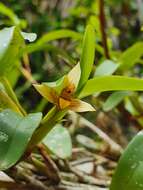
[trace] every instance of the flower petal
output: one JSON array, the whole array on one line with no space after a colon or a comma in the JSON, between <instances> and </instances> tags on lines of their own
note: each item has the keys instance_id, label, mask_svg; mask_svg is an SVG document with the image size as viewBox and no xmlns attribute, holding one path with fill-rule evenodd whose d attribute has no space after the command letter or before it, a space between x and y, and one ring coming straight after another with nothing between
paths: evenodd
<instances>
[{"instance_id":1,"label":"flower petal","mask_svg":"<svg viewBox=\"0 0 143 190\"><path fill-rule=\"evenodd\" d=\"M33 85L38 92L46 99L50 102L53 103L57 102L57 98L56 94L52 88L50 88L47 86L43 84L39 85L41 84L33 84Z\"/></svg>"},{"instance_id":2,"label":"flower petal","mask_svg":"<svg viewBox=\"0 0 143 190\"><path fill-rule=\"evenodd\" d=\"M74 84L75 88L76 89L78 85L80 79L81 73L80 63L78 63L68 74L68 78L70 83L73 84Z\"/></svg>"},{"instance_id":3,"label":"flower petal","mask_svg":"<svg viewBox=\"0 0 143 190\"><path fill-rule=\"evenodd\" d=\"M55 82L51 82L41 83L51 89L55 90L56 91L58 95L60 95L63 89L67 87L69 84L68 77L66 75L56 81Z\"/></svg>"},{"instance_id":4,"label":"flower petal","mask_svg":"<svg viewBox=\"0 0 143 190\"><path fill-rule=\"evenodd\" d=\"M71 102L62 98L59 98L59 105L60 109L64 109L68 107L69 105L70 107Z\"/></svg>"},{"instance_id":5,"label":"flower petal","mask_svg":"<svg viewBox=\"0 0 143 190\"><path fill-rule=\"evenodd\" d=\"M93 107L89 104L83 101L76 99L72 99L74 100L71 100L70 110L77 112L84 112L91 111L95 111L94 107Z\"/></svg>"}]
</instances>

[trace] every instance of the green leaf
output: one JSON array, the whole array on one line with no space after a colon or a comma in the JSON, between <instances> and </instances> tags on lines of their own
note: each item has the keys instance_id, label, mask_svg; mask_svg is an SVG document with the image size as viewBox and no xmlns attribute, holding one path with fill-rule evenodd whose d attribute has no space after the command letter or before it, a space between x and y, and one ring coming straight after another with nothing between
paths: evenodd
<instances>
[{"instance_id":1,"label":"green leaf","mask_svg":"<svg viewBox=\"0 0 143 190\"><path fill-rule=\"evenodd\" d=\"M10 28L6 28L0 31L0 75L3 75L8 72L12 68L20 53L20 52L24 45L24 40L19 31L18 27L8 27Z\"/></svg>"},{"instance_id":2,"label":"green leaf","mask_svg":"<svg viewBox=\"0 0 143 190\"><path fill-rule=\"evenodd\" d=\"M35 40L36 38L36 34L32 33L30 33L20 32L19 28L14 26L15 27L9 27L4 29L0 31L0 75L4 75L8 73L17 61L20 55L21 54L24 47L25 46L24 39L28 40L31 42Z\"/></svg>"},{"instance_id":3,"label":"green leaf","mask_svg":"<svg viewBox=\"0 0 143 190\"><path fill-rule=\"evenodd\" d=\"M120 64L117 64L111 60L105 60L104 62L99 65L96 69L94 77L95 75L96 77L99 76L103 76L112 75L117 69L119 65Z\"/></svg>"},{"instance_id":4,"label":"green leaf","mask_svg":"<svg viewBox=\"0 0 143 190\"><path fill-rule=\"evenodd\" d=\"M131 100L127 97L125 99L125 105L124 106L125 108L131 115L136 116L140 115L139 111L136 109Z\"/></svg>"},{"instance_id":5,"label":"green leaf","mask_svg":"<svg viewBox=\"0 0 143 190\"><path fill-rule=\"evenodd\" d=\"M117 69L119 66L120 65L116 63L111 60L106 60L104 61L98 66L97 67L94 75L95 77L104 76L112 75ZM97 97L100 95L100 92L97 92L97 93L93 95Z\"/></svg>"},{"instance_id":6,"label":"green leaf","mask_svg":"<svg viewBox=\"0 0 143 190\"><path fill-rule=\"evenodd\" d=\"M5 26L5 24L19 26L20 28L24 28L28 25L27 24L26 20L22 19L19 19L17 15L13 12L13 10L9 8L2 3L0 1L0 14L2 14L8 17L9 18L8 22L7 19L5 23L5 20L2 19L2 22Z\"/></svg>"},{"instance_id":7,"label":"green leaf","mask_svg":"<svg viewBox=\"0 0 143 190\"><path fill-rule=\"evenodd\" d=\"M71 138L67 129L62 126L61 124L57 124L48 134L44 139L43 142L48 148L50 151L59 157L63 159L64 159L70 156L72 151L72 147Z\"/></svg>"},{"instance_id":8,"label":"green leaf","mask_svg":"<svg viewBox=\"0 0 143 190\"><path fill-rule=\"evenodd\" d=\"M0 13L1 13L10 18L10 19L14 25L18 25L20 22L19 18L17 16L12 10L7 7L2 3L0 3Z\"/></svg>"},{"instance_id":9,"label":"green leaf","mask_svg":"<svg viewBox=\"0 0 143 190\"><path fill-rule=\"evenodd\" d=\"M143 115L142 117L140 113L142 113L140 106L141 103L139 102L138 101L137 97L131 96L130 98L128 97L125 98L124 105L125 108L133 117L134 115L137 121L140 125L141 126L143 127Z\"/></svg>"},{"instance_id":10,"label":"green leaf","mask_svg":"<svg viewBox=\"0 0 143 190\"><path fill-rule=\"evenodd\" d=\"M86 28L86 30L84 36L83 42L82 53L80 61L81 71L81 76L78 88L82 88L84 84L85 84L88 79L92 69L94 61L95 51L95 34L94 29L92 25L88 25Z\"/></svg>"},{"instance_id":11,"label":"green leaf","mask_svg":"<svg viewBox=\"0 0 143 190\"><path fill-rule=\"evenodd\" d=\"M35 43L28 45L25 51L28 52L33 52L38 50L36 49L39 49L48 42L55 40L61 39L64 38L69 38L78 39L78 40L82 38L82 35L78 33L71 30L65 29L60 29L62 30L58 30L50 32L44 35Z\"/></svg>"},{"instance_id":12,"label":"green leaf","mask_svg":"<svg viewBox=\"0 0 143 190\"><path fill-rule=\"evenodd\" d=\"M129 144L120 159L114 175L112 181L111 185L110 190L142 190L143 188L143 131L142 131L138 133Z\"/></svg>"},{"instance_id":13,"label":"green leaf","mask_svg":"<svg viewBox=\"0 0 143 190\"><path fill-rule=\"evenodd\" d=\"M12 88L10 83L9 82L6 77L2 77L0 80L3 85L5 89L5 91L6 93L15 104L17 107L21 112L22 113L24 114L22 115L26 115L26 113L24 109L19 102L19 101L15 93ZM11 108L10 106L9 108Z\"/></svg>"},{"instance_id":14,"label":"green leaf","mask_svg":"<svg viewBox=\"0 0 143 190\"><path fill-rule=\"evenodd\" d=\"M125 91L117 91L119 92L114 92L108 97L106 101L103 105L103 110L106 111L112 110L114 108L127 96L129 95L129 92Z\"/></svg>"},{"instance_id":15,"label":"green leaf","mask_svg":"<svg viewBox=\"0 0 143 190\"><path fill-rule=\"evenodd\" d=\"M64 49L60 48L60 49L57 47L50 44L44 44L41 46L37 46L37 48L35 49L33 49L28 46L29 47L25 50L27 54L28 53L32 53L34 50L34 52L37 51L42 51L42 50L54 53L55 56L59 56L59 57L67 62L67 63L75 65L76 61L71 57L72 56L68 54Z\"/></svg>"},{"instance_id":16,"label":"green leaf","mask_svg":"<svg viewBox=\"0 0 143 190\"><path fill-rule=\"evenodd\" d=\"M18 80L21 75L19 68L19 65L15 64L12 70L12 72L10 72L7 74L6 75L6 76L12 87L16 87L15 86Z\"/></svg>"},{"instance_id":17,"label":"green leaf","mask_svg":"<svg viewBox=\"0 0 143 190\"><path fill-rule=\"evenodd\" d=\"M120 64L121 62L119 69L126 70L127 70L134 66L143 54L143 42L138 42L136 43L132 46L127 49L127 50L123 52L119 60Z\"/></svg>"},{"instance_id":18,"label":"green leaf","mask_svg":"<svg viewBox=\"0 0 143 190\"><path fill-rule=\"evenodd\" d=\"M119 76L105 76L101 77L96 77L92 79L88 80L86 84L79 95L79 98L82 98L90 95L95 93L96 92L113 91L119 91L123 90L130 91L143 91L143 79L135 78L131 77Z\"/></svg>"},{"instance_id":19,"label":"green leaf","mask_svg":"<svg viewBox=\"0 0 143 190\"><path fill-rule=\"evenodd\" d=\"M3 85L0 83L0 109L4 109L9 108L16 112L19 112L17 113L21 114L21 112L17 106L13 101L8 95L5 90Z\"/></svg>"},{"instance_id":20,"label":"green leaf","mask_svg":"<svg viewBox=\"0 0 143 190\"><path fill-rule=\"evenodd\" d=\"M38 126L41 120L42 116L42 114L41 113L29 114L28 116L24 117L20 116L19 114L7 109L7 110L2 111L0 114L0 170L5 170L9 168L15 164L20 158L24 153L32 135L35 130Z\"/></svg>"}]
</instances>

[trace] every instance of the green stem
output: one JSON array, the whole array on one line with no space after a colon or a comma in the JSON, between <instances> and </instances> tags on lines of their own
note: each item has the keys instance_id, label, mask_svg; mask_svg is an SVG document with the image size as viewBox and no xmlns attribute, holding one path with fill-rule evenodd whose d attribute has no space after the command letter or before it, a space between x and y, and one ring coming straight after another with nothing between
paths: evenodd
<instances>
[{"instance_id":1,"label":"green stem","mask_svg":"<svg viewBox=\"0 0 143 190\"><path fill-rule=\"evenodd\" d=\"M56 106L54 106L43 119L40 126L39 127L35 132L32 137L31 141L30 141L28 150L32 150L35 146L36 145L42 141L42 140L49 132L56 124L57 123L64 117L67 112L67 109L63 110L58 110Z\"/></svg>"}]
</instances>

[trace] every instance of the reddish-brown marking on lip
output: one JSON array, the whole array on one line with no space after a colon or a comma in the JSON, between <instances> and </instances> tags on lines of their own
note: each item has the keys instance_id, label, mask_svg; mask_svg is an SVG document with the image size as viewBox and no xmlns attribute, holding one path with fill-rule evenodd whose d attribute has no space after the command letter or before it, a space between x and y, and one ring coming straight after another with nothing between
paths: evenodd
<instances>
[{"instance_id":1,"label":"reddish-brown marking on lip","mask_svg":"<svg viewBox=\"0 0 143 190\"><path fill-rule=\"evenodd\" d=\"M70 85L63 89L63 90L61 94L61 97L67 100L71 100L72 97L75 91L75 85L73 84L68 84Z\"/></svg>"}]
</instances>

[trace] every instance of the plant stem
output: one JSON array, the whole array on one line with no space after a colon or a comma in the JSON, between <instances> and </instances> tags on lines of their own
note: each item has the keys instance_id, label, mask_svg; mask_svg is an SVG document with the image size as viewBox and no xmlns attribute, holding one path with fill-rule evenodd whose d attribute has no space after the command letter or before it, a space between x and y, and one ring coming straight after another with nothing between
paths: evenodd
<instances>
[{"instance_id":1,"label":"plant stem","mask_svg":"<svg viewBox=\"0 0 143 190\"><path fill-rule=\"evenodd\" d=\"M38 147L39 151L43 158L46 165L46 170L48 178L52 180L54 183L58 184L60 182L61 178L60 173L58 168L54 162L49 156L47 153L47 152L44 145L43 144L39 144Z\"/></svg>"},{"instance_id":2,"label":"plant stem","mask_svg":"<svg viewBox=\"0 0 143 190\"><path fill-rule=\"evenodd\" d=\"M105 57L108 59L110 59L110 58L107 42L107 38L105 29L106 27L106 23L104 11L104 0L99 0L99 13L100 27L102 38L102 42L103 44Z\"/></svg>"},{"instance_id":3,"label":"plant stem","mask_svg":"<svg viewBox=\"0 0 143 190\"><path fill-rule=\"evenodd\" d=\"M64 117L67 112L67 110L58 110L56 106L54 106L43 119L40 126L39 127L35 132L33 135L31 140L29 144L28 152L32 150L36 145L42 141L42 140L48 133L56 124L57 122L62 121L60 120Z\"/></svg>"}]
</instances>

